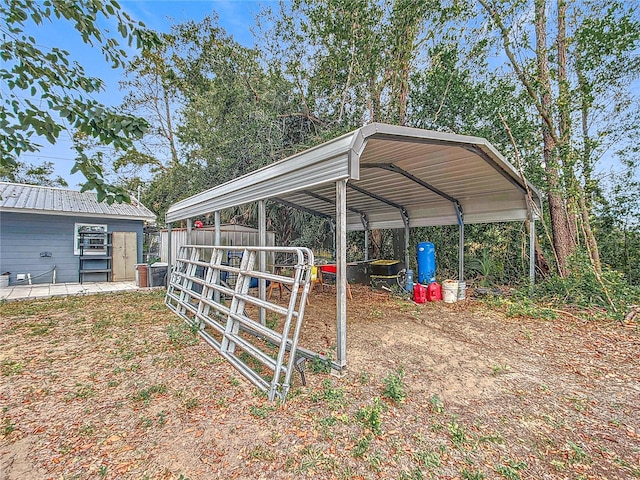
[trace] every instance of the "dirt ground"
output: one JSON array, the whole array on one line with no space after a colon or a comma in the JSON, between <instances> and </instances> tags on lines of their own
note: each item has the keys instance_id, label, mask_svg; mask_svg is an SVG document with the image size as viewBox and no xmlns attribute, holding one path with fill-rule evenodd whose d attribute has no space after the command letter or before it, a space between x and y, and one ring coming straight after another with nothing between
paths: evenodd
<instances>
[{"instance_id":1,"label":"dirt ground","mask_svg":"<svg viewBox=\"0 0 640 480\"><path fill-rule=\"evenodd\" d=\"M581 321L571 316L552 320L511 317L475 299L448 305L442 302L419 305L356 285L348 309L348 372L339 380L308 363L306 374L309 385L303 387L297 374L286 404L270 402L164 306L161 292L107 295L0 304L0 408L0 479L208 479L212 478L409 479L640 479L640 322ZM300 345L331 354L335 346L335 301L332 293L313 292Z\"/></svg>"}]
</instances>

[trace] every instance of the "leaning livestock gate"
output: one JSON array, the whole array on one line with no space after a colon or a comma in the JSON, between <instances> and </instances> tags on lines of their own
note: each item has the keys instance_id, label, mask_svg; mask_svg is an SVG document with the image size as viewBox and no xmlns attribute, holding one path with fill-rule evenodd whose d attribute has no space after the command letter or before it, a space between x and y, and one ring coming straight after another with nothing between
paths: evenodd
<instances>
[{"instance_id":1,"label":"leaning livestock gate","mask_svg":"<svg viewBox=\"0 0 640 480\"><path fill-rule=\"evenodd\" d=\"M269 400L279 399L284 401L289 390L293 368L299 370L304 381L304 359L320 356L297 345L303 321L305 307L311 284L311 268L314 263L313 252L307 248L285 247L248 247L185 245L180 247L171 275L164 303L190 326L198 329L199 335L257 387L268 393ZM290 292L289 298L279 304L267 298L266 285ZM279 262L273 273L264 268L268 257Z\"/></svg>"}]
</instances>

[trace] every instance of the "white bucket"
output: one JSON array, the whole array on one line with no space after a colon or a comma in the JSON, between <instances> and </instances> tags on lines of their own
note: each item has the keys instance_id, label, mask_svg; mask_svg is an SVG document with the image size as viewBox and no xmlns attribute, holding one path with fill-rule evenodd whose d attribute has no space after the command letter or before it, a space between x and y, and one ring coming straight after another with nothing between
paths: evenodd
<instances>
[{"instance_id":1,"label":"white bucket","mask_svg":"<svg viewBox=\"0 0 640 480\"><path fill-rule=\"evenodd\" d=\"M2 274L4 275L0 275L0 288L8 287L9 283L9 275Z\"/></svg>"},{"instance_id":2,"label":"white bucket","mask_svg":"<svg viewBox=\"0 0 640 480\"><path fill-rule=\"evenodd\" d=\"M457 299L458 301L462 301L466 299L466 282L462 281L463 282L458 281Z\"/></svg>"},{"instance_id":3,"label":"white bucket","mask_svg":"<svg viewBox=\"0 0 640 480\"><path fill-rule=\"evenodd\" d=\"M443 292L443 298L444 302L449 303L453 303L457 301L458 295L458 282L453 280L444 280L442 286L443 284L442 294Z\"/></svg>"}]
</instances>

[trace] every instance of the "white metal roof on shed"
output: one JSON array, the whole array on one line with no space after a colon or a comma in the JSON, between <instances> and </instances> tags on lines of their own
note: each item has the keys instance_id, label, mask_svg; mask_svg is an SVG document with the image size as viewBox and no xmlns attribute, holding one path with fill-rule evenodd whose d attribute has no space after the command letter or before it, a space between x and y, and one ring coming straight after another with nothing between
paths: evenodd
<instances>
[{"instance_id":1,"label":"white metal roof on shed","mask_svg":"<svg viewBox=\"0 0 640 480\"><path fill-rule=\"evenodd\" d=\"M402 211L408 216L410 227L458 223L456 204L461 207L465 224L528 220L531 216L527 198L527 188L537 206L541 205L540 196L534 188L523 180L517 171L488 141L482 138L374 123L183 200L171 206L165 216L168 223L260 200L272 199L330 217L335 217L336 181L348 179L347 198L347 230L364 230L362 218L366 218L369 229L398 228L404 227Z\"/></svg>"},{"instance_id":2,"label":"white metal roof on shed","mask_svg":"<svg viewBox=\"0 0 640 480\"><path fill-rule=\"evenodd\" d=\"M138 203L133 198L131 204L121 203L123 204L114 203L110 205L105 202L98 202L96 192L82 192L59 188L4 182L0 182L0 212L8 212L63 215L68 216L83 216L99 218L112 218L132 220L155 221L156 215L143 205Z\"/></svg>"}]
</instances>

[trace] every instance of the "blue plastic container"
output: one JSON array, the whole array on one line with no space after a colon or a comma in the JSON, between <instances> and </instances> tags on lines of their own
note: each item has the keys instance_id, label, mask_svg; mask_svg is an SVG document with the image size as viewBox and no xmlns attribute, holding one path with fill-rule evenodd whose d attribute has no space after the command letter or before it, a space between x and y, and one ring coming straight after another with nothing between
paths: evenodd
<instances>
[{"instance_id":1,"label":"blue plastic container","mask_svg":"<svg viewBox=\"0 0 640 480\"><path fill-rule=\"evenodd\" d=\"M410 293L413 292L414 280L414 274L413 270L408 269L406 272L405 283L405 290Z\"/></svg>"},{"instance_id":2,"label":"blue plastic container","mask_svg":"<svg viewBox=\"0 0 640 480\"><path fill-rule=\"evenodd\" d=\"M420 242L417 247L418 283L424 284L428 284L436 280L435 272L436 274L435 245L430 242Z\"/></svg>"}]
</instances>

